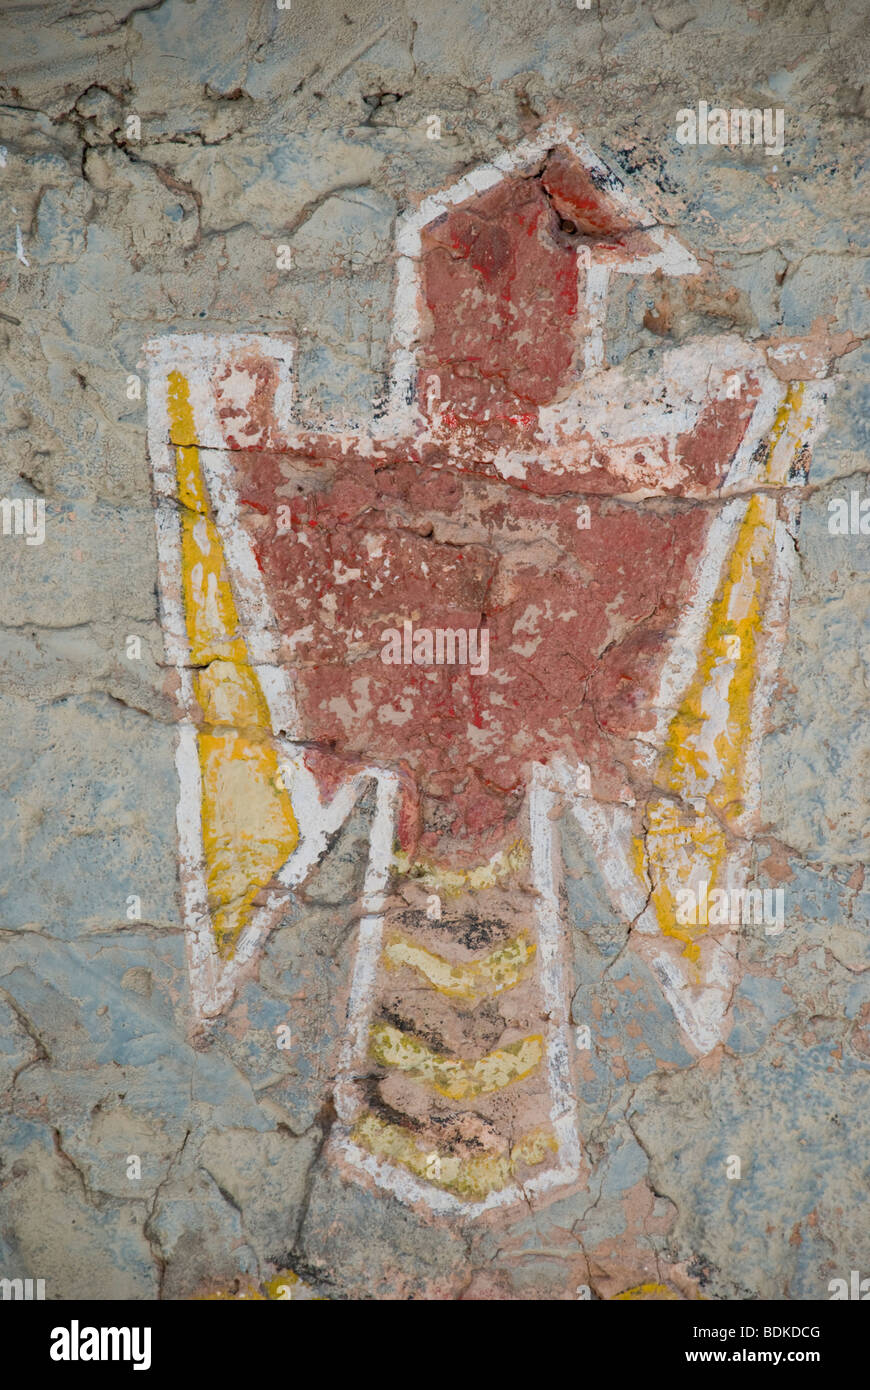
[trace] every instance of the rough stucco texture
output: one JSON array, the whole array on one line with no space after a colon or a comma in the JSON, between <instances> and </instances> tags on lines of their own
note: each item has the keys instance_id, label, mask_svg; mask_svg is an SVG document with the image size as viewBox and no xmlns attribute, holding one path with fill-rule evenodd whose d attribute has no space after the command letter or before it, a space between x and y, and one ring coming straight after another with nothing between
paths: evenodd
<instances>
[{"instance_id":1,"label":"rough stucco texture","mask_svg":"<svg viewBox=\"0 0 870 1390\"><path fill-rule=\"evenodd\" d=\"M870 1274L868 1067L870 1060L870 885L865 885L868 565L865 346L868 306L858 174L866 131L864 6L849 3L691 3L429 0L392 6L268 0L6 6L0 97L0 390L5 426L0 496L45 501L44 543L0 534L0 708L5 729L0 874L0 1276L44 1278L48 1298L312 1297L345 1299L828 1298L831 1279ZM182 674L166 655L167 575L159 566L148 428L168 402L179 472L172 507L200 530L210 504L192 501L200 455L223 449L277 634L279 665L294 669L305 773L324 798L372 763L397 773L399 799L367 1058L342 1099L335 1081L353 1013L355 967L378 803L370 780L279 910L224 1002L209 1011L192 984L176 824ZM675 771L702 718L685 717L667 754L653 697L723 508L722 485L764 389L816 402L822 426L776 490L767 474L752 505L782 527L794 566L748 786L703 793L695 837L741 859L746 882L785 894L785 930L668 935L674 969L720 971L715 1039L683 1026L639 917L661 907L668 829L693 798ZM249 874L210 946L224 969L255 897L307 829L298 799L279 836L261 879L232 849L256 816L221 763L229 726L272 776L273 738L243 627L211 628L196 660L189 580L180 575L196 680L193 717L214 836L208 910L237 871ZM396 229L405 213L563 116L614 175L609 186L556 147L422 230L414 424L392 429L382 405L395 344ZM564 1029L580 1153L571 1181L545 1192L522 1186L561 1161L547 1121L554 1084L541 1059L557 1024L547 1011L540 864L526 851L537 804L557 834ZM195 388L147 371L145 344L172 334L243 334L293 344L294 432L281 417L269 352L237 356L205 385L219 437L204 439ZM636 912L615 901L605 856L562 783L534 797L532 768L587 764L595 803L625 812L648 890ZM479 677L381 662L381 633L487 625L491 668ZM677 142L678 112L699 105L783 110L783 151ZM593 310L576 257L584 244L611 266L599 376L584 374L575 349ZM667 448L621 424L631 402L665 401L663 382L696 398L697 412ZM336 1149L343 1105L357 1106L353 1140L417 1186L352 1169ZM653 251L657 227L692 251L693 273L632 272L627 260ZM512 1180L522 1199L477 1215L428 1207L425 1193L482 1196ZM622 182L651 219L640 229L607 192ZM765 556L751 552L759 605L775 604ZM856 526L832 529L832 503L855 497ZM584 434L564 425L574 401Z\"/></svg>"}]
</instances>

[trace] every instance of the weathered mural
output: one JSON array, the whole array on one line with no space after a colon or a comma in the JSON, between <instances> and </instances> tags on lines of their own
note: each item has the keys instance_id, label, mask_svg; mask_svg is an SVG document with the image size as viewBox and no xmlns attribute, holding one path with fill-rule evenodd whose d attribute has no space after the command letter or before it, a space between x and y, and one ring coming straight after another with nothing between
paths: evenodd
<instances>
[{"instance_id":1,"label":"weathered mural","mask_svg":"<svg viewBox=\"0 0 870 1390\"><path fill-rule=\"evenodd\" d=\"M844 1335L766 1336L761 1324L826 1324L824 1303L870 1299L870 1021L866 612L870 603L867 361L865 6L774 0L403 0L102 0L96 5L44 0L3 6L0 78L0 701L4 740L0 834L0 1296L52 1321L23 1347L85 1361L116 1335L135 1367L176 1357L201 1376L252 1354L224 1301L309 1302L571 1301L582 1330L631 1365L716 1347L729 1359L820 1352L829 1378ZM286 1319L252 1309L261 1361L274 1328L286 1361ZM151 1305L107 1318L87 1301ZM607 1318L642 1334L607 1343ZM807 1318L763 1303L814 1302Z\"/></svg>"},{"instance_id":2,"label":"weathered mural","mask_svg":"<svg viewBox=\"0 0 870 1390\"><path fill-rule=\"evenodd\" d=\"M263 945L359 803L371 809L351 979L336 981L334 1010L347 1021L335 1060L330 1160L353 1178L448 1218L545 1198L588 1177L577 1107L578 1055L589 1046L587 1023L570 1015L570 933L564 904L562 834L569 819L580 829L628 935L624 948L649 966L690 1056L704 1057L730 1036L742 929L775 936L784 926L777 893L754 885L751 847L759 825L759 746L786 622L802 487L830 387L798 351L766 350L732 330L661 350L642 373L609 364L605 328L609 292L619 275L648 276L657 284L699 272L692 250L642 206L569 125L558 121L424 201L397 224L392 372L369 416L349 424L304 418L298 408L292 337L251 332L159 336L149 343L148 432L157 504L162 626L180 701L178 835L194 1031L208 1032L258 966Z\"/></svg>"}]
</instances>

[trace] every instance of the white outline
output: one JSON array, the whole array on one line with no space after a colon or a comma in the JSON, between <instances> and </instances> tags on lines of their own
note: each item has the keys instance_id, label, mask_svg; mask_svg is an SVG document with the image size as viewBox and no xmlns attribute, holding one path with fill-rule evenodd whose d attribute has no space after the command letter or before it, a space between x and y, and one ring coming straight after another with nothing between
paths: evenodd
<instances>
[{"instance_id":1,"label":"white outline","mask_svg":"<svg viewBox=\"0 0 870 1390\"><path fill-rule=\"evenodd\" d=\"M283 339L256 333L213 335L172 334L149 343L148 440L155 485L161 609L167 661L178 673L183 711L177 748L179 861L194 1013L201 1020L216 1016L229 1004L259 945L372 779L377 797L363 897L363 913L348 1003L348 1027L334 1086L339 1117L329 1147L405 1202L424 1202L435 1212L474 1216L577 1179L581 1161L576 1099L570 1077L569 1020L563 961L566 928L559 909L557 833L550 815L562 795L590 839L614 904L644 935L657 930L629 857L631 807L602 805L576 791L576 768L535 765L527 791L539 937L541 986L551 1018L546 1051L552 1123L559 1139L560 1165L471 1205L358 1148L349 1135L359 1109L353 1081L363 1063L396 819L397 776L385 768L371 767L355 773L326 804L303 760L291 675L280 664L280 635L245 531L210 383L218 366L250 350L273 360L279 373L274 422L285 446L305 433L294 415L293 346ZM696 259L636 201L564 120L543 126L536 137L473 171L399 220L391 375L386 416L329 432L367 453L376 453L378 442L409 435L446 445L438 417L424 419L415 397L420 329L421 232L429 222L513 172L533 168L554 146L565 146L607 185L608 195L658 249L615 266L593 261L585 280L583 376L560 404L539 411L538 430L527 455L512 454L506 476L521 476L526 462L565 472L588 467L588 453L571 449L570 440L596 432L616 444L642 433L666 442L693 427L703 407L734 370L753 373L762 385L759 398L720 495L736 494L711 523L693 597L673 638L658 682L656 733L635 738L637 762L649 766L686 685L726 557L746 507L756 446L769 430L785 388L772 376L759 350L731 335L715 339L715 351L704 355L698 342L662 355L663 399L612 416L613 385L622 375L605 371L604 318L611 273L688 275L698 271ZM187 375L203 471L227 558L251 661L264 691L300 827L299 845L276 876L276 886L242 933L234 961L223 965L215 951L206 901L191 671L180 585L180 542L174 465L165 395L166 373L177 366ZM753 701L750 756L757 759L761 720L782 640L793 546L782 523L777 523L775 590L762 666ZM705 1052L721 1040L723 1019L713 1001L692 1000L671 959L659 955L651 964L693 1050ZM625 497L650 496L677 484L671 477L639 487L627 472ZM734 955L720 948L712 969L724 986L733 978ZM825 393L820 386L813 399L814 419Z\"/></svg>"},{"instance_id":2,"label":"white outline","mask_svg":"<svg viewBox=\"0 0 870 1390\"><path fill-rule=\"evenodd\" d=\"M596 176L607 187L607 196L623 215L657 247L655 254L633 257L615 265L601 265L592 251L592 268L585 278L586 321L591 329L583 345L585 366L590 372L603 364L603 333L602 308L611 271L645 276L660 268L667 275L697 274L699 267L695 257L646 210L565 118L542 125L534 139L528 139L486 164L481 165L441 192L425 197L418 209L399 218L396 237L397 265L393 321L393 367L388 397L389 405L383 435L407 434L421 427L416 401L417 353L422 321L422 230L449 210L499 184L505 177L532 169L554 148L561 147L573 153L584 170Z\"/></svg>"}]
</instances>

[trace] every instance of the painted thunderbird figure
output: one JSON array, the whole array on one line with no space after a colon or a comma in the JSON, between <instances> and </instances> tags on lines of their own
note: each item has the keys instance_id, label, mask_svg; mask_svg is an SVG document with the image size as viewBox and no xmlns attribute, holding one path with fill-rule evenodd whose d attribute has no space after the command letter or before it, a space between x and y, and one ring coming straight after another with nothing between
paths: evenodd
<instances>
[{"instance_id":1,"label":"painted thunderbird figure","mask_svg":"<svg viewBox=\"0 0 870 1390\"><path fill-rule=\"evenodd\" d=\"M574 1089L559 828L572 815L588 839L611 899L674 1012L687 1048L702 1056L726 1038L737 967L737 927L680 922L676 895L702 884L732 890L745 887L759 798L758 746L786 613L796 511L787 484L804 478L826 387L778 380L760 350L731 333L672 348L646 378L606 366L603 329L611 275L696 274L697 263L567 126L558 123L410 212L398 226L393 372L388 397L358 427L307 428L295 410L292 342L253 334L166 337L150 344L149 435L155 481L166 655L179 674L180 861L194 1008L202 1021L224 1010L268 933L367 787L376 793L344 1044L337 1066L332 1154L357 1177L440 1212L474 1214L584 1180Z\"/></svg>"}]
</instances>

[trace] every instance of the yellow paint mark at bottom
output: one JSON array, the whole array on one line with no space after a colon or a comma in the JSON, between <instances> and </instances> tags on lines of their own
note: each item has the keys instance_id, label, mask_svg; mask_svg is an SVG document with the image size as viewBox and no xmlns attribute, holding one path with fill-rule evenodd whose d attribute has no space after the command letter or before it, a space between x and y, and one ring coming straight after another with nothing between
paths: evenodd
<instances>
[{"instance_id":1,"label":"yellow paint mark at bottom","mask_svg":"<svg viewBox=\"0 0 870 1390\"><path fill-rule=\"evenodd\" d=\"M481 1200L491 1192L503 1190L515 1177L520 1165L536 1166L544 1161L548 1153L557 1151L557 1142L551 1131L543 1128L532 1131L517 1142L509 1154L481 1155L465 1158L445 1152L421 1148L418 1137L414 1132L382 1120L368 1112L358 1120L352 1132L352 1138L358 1145L374 1155L401 1165L416 1176L465 1200Z\"/></svg>"},{"instance_id":2,"label":"yellow paint mark at bottom","mask_svg":"<svg viewBox=\"0 0 870 1390\"><path fill-rule=\"evenodd\" d=\"M234 1288L224 1288L202 1296L195 1301L329 1301L316 1293L294 1271L287 1269L271 1278L258 1283L250 1277L240 1279Z\"/></svg>"},{"instance_id":3,"label":"yellow paint mark at bottom","mask_svg":"<svg viewBox=\"0 0 870 1390\"><path fill-rule=\"evenodd\" d=\"M644 1283L612 1296L611 1301L629 1300L634 1301L655 1301L664 1300L681 1301L680 1296L666 1285L659 1283Z\"/></svg>"}]
</instances>

